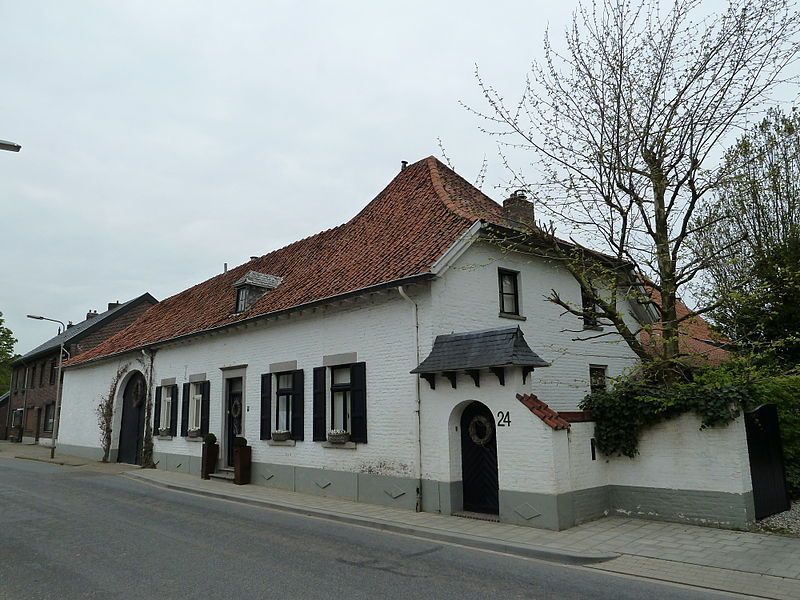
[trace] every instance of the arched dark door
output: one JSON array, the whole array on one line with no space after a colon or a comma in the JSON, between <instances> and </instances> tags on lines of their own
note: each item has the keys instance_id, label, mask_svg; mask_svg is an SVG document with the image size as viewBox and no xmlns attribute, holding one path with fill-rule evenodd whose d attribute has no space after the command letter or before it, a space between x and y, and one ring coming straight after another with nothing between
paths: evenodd
<instances>
[{"instance_id":1,"label":"arched dark door","mask_svg":"<svg viewBox=\"0 0 800 600\"><path fill-rule=\"evenodd\" d=\"M462 461L463 507L465 511L495 514L499 513L499 493L496 432L494 419L490 410L484 405L478 402L473 402L465 408L461 418L461 451Z\"/></svg>"},{"instance_id":2,"label":"arched dark door","mask_svg":"<svg viewBox=\"0 0 800 600\"><path fill-rule=\"evenodd\" d=\"M140 465L144 433L145 418L146 382L142 374L137 372L129 380L123 393L123 401L118 456L118 462Z\"/></svg>"}]
</instances>

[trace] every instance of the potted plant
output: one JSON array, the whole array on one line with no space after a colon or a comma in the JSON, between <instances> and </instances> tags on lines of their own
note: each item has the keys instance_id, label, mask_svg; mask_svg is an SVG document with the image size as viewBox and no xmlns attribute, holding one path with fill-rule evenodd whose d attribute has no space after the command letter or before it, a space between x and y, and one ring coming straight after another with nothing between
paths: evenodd
<instances>
[{"instance_id":1,"label":"potted plant","mask_svg":"<svg viewBox=\"0 0 800 600\"><path fill-rule=\"evenodd\" d=\"M192 438L198 438L202 436L201 430L198 428L194 428L196 429L189 429L187 432L187 437Z\"/></svg>"},{"instance_id":2,"label":"potted plant","mask_svg":"<svg viewBox=\"0 0 800 600\"><path fill-rule=\"evenodd\" d=\"M250 484L251 474L251 454L252 448L247 445L247 441L244 437L238 436L234 438L234 483L238 485Z\"/></svg>"},{"instance_id":3,"label":"potted plant","mask_svg":"<svg viewBox=\"0 0 800 600\"><path fill-rule=\"evenodd\" d=\"M171 434L170 429L167 427L163 427L158 430L159 437L169 437Z\"/></svg>"},{"instance_id":4,"label":"potted plant","mask_svg":"<svg viewBox=\"0 0 800 600\"><path fill-rule=\"evenodd\" d=\"M281 442L289 440L291 434L289 430L277 430L272 432L271 436L272 440L277 442Z\"/></svg>"},{"instance_id":5,"label":"potted plant","mask_svg":"<svg viewBox=\"0 0 800 600\"><path fill-rule=\"evenodd\" d=\"M350 440L350 434L348 431L340 429L335 429L329 431L327 435L327 439L329 443L336 444L344 444Z\"/></svg>"},{"instance_id":6,"label":"potted plant","mask_svg":"<svg viewBox=\"0 0 800 600\"><path fill-rule=\"evenodd\" d=\"M219 453L219 447L216 436L212 432L205 435L202 450L201 473L202 479L210 479L210 474L216 472L216 465Z\"/></svg>"}]
</instances>

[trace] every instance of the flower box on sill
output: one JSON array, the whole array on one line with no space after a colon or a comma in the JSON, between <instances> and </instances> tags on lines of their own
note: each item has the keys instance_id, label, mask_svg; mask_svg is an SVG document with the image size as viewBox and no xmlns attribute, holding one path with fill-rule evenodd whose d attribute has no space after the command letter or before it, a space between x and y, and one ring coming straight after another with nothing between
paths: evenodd
<instances>
[{"instance_id":1,"label":"flower box on sill","mask_svg":"<svg viewBox=\"0 0 800 600\"><path fill-rule=\"evenodd\" d=\"M202 433L200 429L199 428L197 429L191 429L187 431L187 437L190 438L198 438L202 437Z\"/></svg>"},{"instance_id":2,"label":"flower box on sill","mask_svg":"<svg viewBox=\"0 0 800 600\"><path fill-rule=\"evenodd\" d=\"M161 438L166 438L171 437L171 433L169 428L160 428L158 431L158 436Z\"/></svg>"},{"instance_id":3,"label":"flower box on sill","mask_svg":"<svg viewBox=\"0 0 800 600\"><path fill-rule=\"evenodd\" d=\"M327 435L327 441L332 444L343 444L347 443L350 439L350 432L343 430L330 430Z\"/></svg>"},{"instance_id":4,"label":"flower box on sill","mask_svg":"<svg viewBox=\"0 0 800 600\"><path fill-rule=\"evenodd\" d=\"M291 435L290 431L286 430L277 430L272 432L271 436L272 440L277 442L281 442L289 440Z\"/></svg>"}]
</instances>

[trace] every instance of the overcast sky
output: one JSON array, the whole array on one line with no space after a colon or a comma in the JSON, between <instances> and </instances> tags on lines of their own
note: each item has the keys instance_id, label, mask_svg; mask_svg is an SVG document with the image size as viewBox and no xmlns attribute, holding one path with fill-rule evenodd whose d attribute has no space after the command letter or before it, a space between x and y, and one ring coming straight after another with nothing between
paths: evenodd
<instances>
[{"instance_id":1,"label":"overcast sky","mask_svg":"<svg viewBox=\"0 0 800 600\"><path fill-rule=\"evenodd\" d=\"M477 61L486 77L511 96L520 93L531 60L540 57L545 26L560 32L568 23L575 1L549 2L392 2L142 1L0 1L0 138L21 143L21 153L0 152L0 203L3 232L0 310L19 341L17 351L23 354L55 333L55 326L24 318L28 312L79 322L89 309L104 310L109 301L124 301L147 291L160 300L249 258L346 221L378 193L399 170L400 162L439 154L436 139L441 137L458 171L472 180L486 155L491 166L484 190L499 201L504 193L492 189L503 177L493 142L478 131L476 121L457 102L481 103L472 72Z\"/></svg>"}]
</instances>

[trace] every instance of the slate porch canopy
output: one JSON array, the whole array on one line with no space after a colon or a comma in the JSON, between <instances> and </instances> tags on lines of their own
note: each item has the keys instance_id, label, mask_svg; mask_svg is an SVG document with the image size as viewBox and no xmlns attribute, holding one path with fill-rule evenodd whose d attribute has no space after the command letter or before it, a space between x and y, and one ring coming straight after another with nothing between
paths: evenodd
<instances>
[{"instance_id":1,"label":"slate porch canopy","mask_svg":"<svg viewBox=\"0 0 800 600\"><path fill-rule=\"evenodd\" d=\"M430 354L410 373L421 375L435 390L435 376L440 373L449 380L452 387L456 388L456 373L465 372L472 377L476 386L480 386L480 369L490 369L498 378L502 386L505 382L505 368L510 367L521 367L523 371L523 381L534 368L550 366L547 362L537 355L528 345L520 328L516 326L437 336Z\"/></svg>"}]
</instances>

